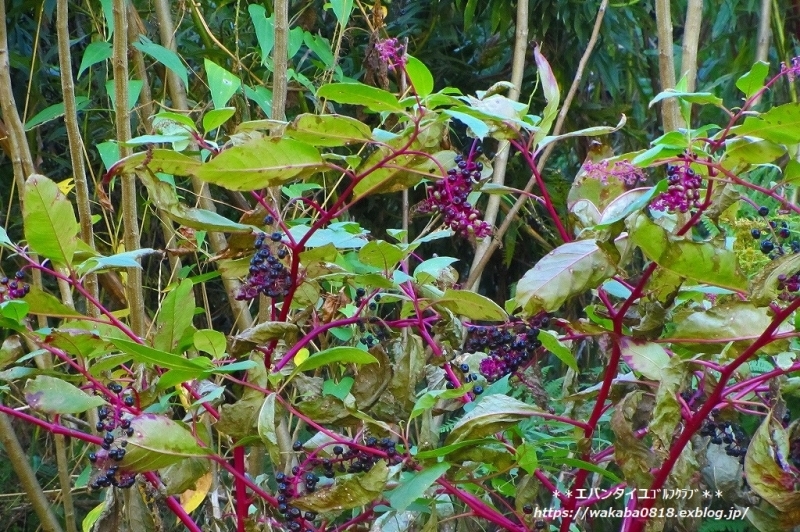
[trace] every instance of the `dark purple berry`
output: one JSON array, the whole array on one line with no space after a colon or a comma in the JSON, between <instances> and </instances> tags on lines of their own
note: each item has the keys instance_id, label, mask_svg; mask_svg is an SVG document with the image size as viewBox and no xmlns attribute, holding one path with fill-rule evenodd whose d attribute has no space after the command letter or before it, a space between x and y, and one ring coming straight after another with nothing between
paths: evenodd
<instances>
[{"instance_id":1,"label":"dark purple berry","mask_svg":"<svg viewBox=\"0 0 800 532\"><path fill-rule=\"evenodd\" d=\"M770 240L763 240L760 244L760 248L762 252L762 253L767 254L773 251L775 246L774 247L774 243Z\"/></svg>"},{"instance_id":2,"label":"dark purple berry","mask_svg":"<svg viewBox=\"0 0 800 532\"><path fill-rule=\"evenodd\" d=\"M758 210L758 214L763 217L766 217L769 213L769 208L765 206L761 206Z\"/></svg>"},{"instance_id":3,"label":"dark purple berry","mask_svg":"<svg viewBox=\"0 0 800 532\"><path fill-rule=\"evenodd\" d=\"M751 234L752 238L757 239L758 239L761 237L761 233L760 229L756 228L751 230Z\"/></svg>"}]
</instances>

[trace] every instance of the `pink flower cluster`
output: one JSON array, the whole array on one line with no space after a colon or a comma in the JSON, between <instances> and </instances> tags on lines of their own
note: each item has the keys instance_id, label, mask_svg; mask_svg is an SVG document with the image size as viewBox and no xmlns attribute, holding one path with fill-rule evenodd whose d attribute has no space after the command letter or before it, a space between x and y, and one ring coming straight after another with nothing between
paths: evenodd
<instances>
[{"instance_id":1,"label":"pink flower cluster","mask_svg":"<svg viewBox=\"0 0 800 532\"><path fill-rule=\"evenodd\" d=\"M387 38L376 42L375 48L378 53L381 60L387 65L388 69L393 71L398 68L402 68L406 63L405 47L401 44L397 38Z\"/></svg>"},{"instance_id":2,"label":"pink flower cluster","mask_svg":"<svg viewBox=\"0 0 800 532\"><path fill-rule=\"evenodd\" d=\"M449 170L446 177L437 181L433 186L427 188L428 198L416 207L416 211L421 214L428 214L434 212L440 212L444 215L445 223L454 231L466 237L473 237L482 238L491 235L491 226L486 221L482 220L480 211L468 202L468 197L475 183L480 180L483 164L474 160L479 150L473 150L467 159L460 155L456 156L455 160L457 167Z\"/></svg>"},{"instance_id":3,"label":"pink flower cluster","mask_svg":"<svg viewBox=\"0 0 800 532\"><path fill-rule=\"evenodd\" d=\"M599 180L606 185L610 176L622 182L629 187L633 187L646 180L646 176L641 169L635 166L628 161L622 160L612 163L607 160L603 160L597 163L591 162L586 163L584 167L587 177Z\"/></svg>"}]
</instances>

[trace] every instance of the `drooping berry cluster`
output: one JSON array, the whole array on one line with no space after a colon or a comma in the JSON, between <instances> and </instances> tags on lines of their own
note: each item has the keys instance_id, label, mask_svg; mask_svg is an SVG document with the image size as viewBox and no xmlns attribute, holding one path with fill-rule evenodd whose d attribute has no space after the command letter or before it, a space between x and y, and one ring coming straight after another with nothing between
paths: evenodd
<instances>
[{"instance_id":1,"label":"drooping berry cluster","mask_svg":"<svg viewBox=\"0 0 800 532\"><path fill-rule=\"evenodd\" d=\"M449 170L446 177L435 182L433 186L427 188L428 198L416 206L416 212L423 214L441 212L444 216L444 223L461 236L482 238L491 235L491 225L481 219L481 213L467 199L475 184L480 181L483 164L474 159L481 153L480 148L473 149L466 159L460 155L454 157L457 167Z\"/></svg>"},{"instance_id":2,"label":"drooping berry cluster","mask_svg":"<svg viewBox=\"0 0 800 532\"><path fill-rule=\"evenodd\" d=\"M4 276L0 278L0 303L10 300L23 298L30 292L30 286L26 283L22 282L25 277L24 271L17 271L12 279L11 278Z\"/></svg>"},{"instance_id":3,"label":"drooping berry cluster","mask_svg":"<svg viewBox=\"0 0 800 532\"><path fill-rule=\"evenodd\" d=\"M358 330L361 334L360 343L364 345L368 348L372 348L376 344L386 340L389 338L389 330L376 316L370 316L367 320L369 327L362 322L357 323ZM379 295L374 297L379 300Z\"/></svg>"},{"instance_id":4,"label":"drooping berry cluster","mask_svg":"<svg viewBox=\"0 0 800 532\"><path fill-rule=\"evenodd\" d=\"M506 375L516 371L533 358L535 351L543 345L538 338L541 328L549 327L549 319L546 315L531 319L529 322L520 322L510 327L506 326L470 326L468 330L467 339L464 350L468 352L484 352L489 355L480 362L480 373L490 382L494 382Z\"/></svg>"},{"instance_id":5,"label":"drooping berry cluster","mask_svg":"<svg viewBox=\"0 0 800 532\"><path fill-rule=\"evenodd\" d=\"M700 432L700 436L710 437L710 444L725 445L724 449L727 455L739 458L743 464L749 443L749 439L746 434L740 426L726 421L715 422L710 420L706 420Z\"/></svg>"},{"instance_id":6,"label":"drooping berry cluster","mask_svg":"<svg viewBox=\"0 0 800 532\"><path fill-rule=\"evenodd\" d=\"M793 234L786 221L766 220L768 225L761 229L757 228L751 229L751 235L753 239L760 240L759 246L761 251L771 259L774 259L785 254L790 250L793 253L800 253L800 240L795 239L789 240ZM765 206L761 206L758 211L759 216L766 218L769 214L769 208Z\"/></svg>"},{"instance_id":7,"label":"drooping berry cluster","mask_svg":"<svg viewBox=\"0 0 800 532\"><path fill-rule=\"evenodd\" d=\"M471 367L466 363L461 363L457 368L465 375L464 380L465 383L478 382L480 378L477 373L471 373ZM484 391L483 385L475 384L472 389L472 393L476 395L481 395ZM454 389L455 387L451 382L447 382L446 387L449 389Z\"/></svg>"},{"instance_id":8,"label":"drooping berry cluster","mask_svg":"<svg viewBox=\"0 0 800 532\"><path fill-rule=\"evenodd\" d=\"M313 452L299 465L293 467L290 474L276 473L278 512L287 520L287 528L292 531L311 530L315 527L313 522L317 517L316 513L308 511L304 512L292 505L292 499L302 495L315 492L322 476L328 479L334 479L337 472L353 474L369 471L380 459L387 459L391 465L401 464L408 456L398 451L395 442L388 438L379 439L371 436L366 438L361 446L333 445L330 457L322 458ZM304 442L297 441L292 445L295 452L304 453ZM363 447L382 451L381 454L371 453ZM388 458L381 458L384 453Z\"/></svg>"},{"instance_id":9,"label":"drooping berry cluster","mask_svg":"<svg viewBox=\"0 0 800 532\"><path fill-rule=\"evenodd\" d=\"M655 210L672 212L677 211L684 213L690 209L700 207L701 203L699 190L702 184L702 180L687 163L679 165L667 165L668 188L667 191L661 194L652 202L651 207Z\"/></svg>"},{"instance_id":10,"label":"drooping berry cluster","mask_svg":"<svg viewBox=\"0 0 800 532\"><path fill-rule=\"evenodd\" d=\"M131 417L124 417L120 407L110 409L102 405L98 410L98 421L95 428L103 437L101 448L95 452L89 452L88 458L95 468L97 473L89 484L90 489L99 489L111 486L122 488L128 488L134 485L136 474L123 469L120 464L126 456L127 438L133 436L134 430L131 426ZM116 383L111 383L108 388L120 397L126 406L133 406L135 402L134 396L129 393L123 394L123 387Z\"/></svg>"},{"instance_id":11,"label":"drooping berry cluster","mask_svg":"<svg viewBox=\"0 0 800 532\"><path fill-rule=\"evenodd\" d=\"M237 300L251 300L262 294L271 298L278 298L287 295L293 283L291 272L282 262L289 254L287 247L282 244L283 234L279 230L269 234L262 232L257 234L254 247L256 251L251 259L248 276L235 296ZM265 220L265 224L273 222L272 216L268 216Z\"/></svg>"}]
</instances>

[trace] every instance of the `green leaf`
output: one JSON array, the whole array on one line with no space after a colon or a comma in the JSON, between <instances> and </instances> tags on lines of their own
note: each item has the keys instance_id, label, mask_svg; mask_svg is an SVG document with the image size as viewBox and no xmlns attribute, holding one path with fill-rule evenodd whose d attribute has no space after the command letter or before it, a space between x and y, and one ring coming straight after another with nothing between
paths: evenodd
<instances>
[{"instance_id":1,"label":"green leaf","mask_svg":"<svg viewBox=\"0 0 800 532\"><path fill-rule=\"evenodd\" d=\"M104 270L118 268L141 268L139 261L140 258L148 255L162 252L149 248L141 248L137 250L119 253L108 257L92 257L77 265L76 272L81 276Z\"/></svg>"},{"instance_id":2,"label":"green leaf","mask_svg":"<svg viewBox=\"0 0 800 532\"><path fill-rule=\"evenodd\" d=\"M773 107L766 112L753 116L747 116L741 125L733 128L729 131L739 136L749 135L765 139L778 144L790 145L800 143L800 103L789 103Z\"/></svg>"},{"instance_id":3,"label":"green leaf","mask_svg":"<svg viewBox=\"0 0 800 532\"><path fill-rule=\"evenodd\" d=\"M533 145L538 147L543 139L545 138L557 116L560 100L560 90L554 74L546 58L541 53L540 48L537 44L534 48L534 57L537 67L539 77L547 104L546 104L541 121L537 125L538 128L534 135Z\"/></svg>"},{"instance_id":4,"label":"green leaf","mask_svg":"<svg viewBox=\"0 0 800 532\"><path fill-rule=\"evenodd\" d=\"M544 330L540 330L537 338L547 350L554 354L556 357L569 367L578 373L579 369L576 360L571 350L567 347L551 332Z\"/></svg>"},{"instance_id":5,"label":"green leaf","mask_svg":"<svg viewBox=\"0 0 800 532\"><path fill-rule=\"evenodd\" d=\"M539 408L505 395L495 394L484 398L468 413L461 418L454 426L447 438L445 444L448 445L471 439L476 439L500 432L515 425L519 422L543 413Z\"/></svg>"},{"instance_id":6,"label":"green leaf","mask_svg":"<svg viewBox=\"0 0 800 532\"><path fill-rule=\"evenodd\" d=\"M371 240L358 251L359 261L366 265L376 267L385 271L389 271L395 268L401 260L405 257L406 253L397 246L381 240Z\"/></svg>"},{"instance_id":7,"label":"green leaf","mask_svg":"<svg viewBox=\"0 0 800 532\"><path fill-rule=\"evenodd\" d=\"M13 243L10 239L4 227L0 226L0 246L5 247L9 249L13 249L14 247Z\"/></svg>"},{"instance_id":8,"label":"green leaf","mask_svg":"<svg viewBox=\"0 0 800 532\"><path fill-rule=\"evenodd\" d=\"M128 95L127 110L130 111L135 107L139 99L139 96L143 87L143 81L132 79L127 81L128 87ZM106 81L105 88L114 108L116 105L115 80Z\"/></svg>"},{"instance_id":9,"label":"green leaf","mask_svg":"<svg viewBox=\"0 0 800 532\"><path fill-rule=\"evenodd\" d=\"M400 482L400 484L389 493L388 498L390 504L398 513L403 512L416 500L423 497L427 489L446 473L450 466L448 462L440 462L416 472L407 474L405 479Z\"/></svg>"},{"instance_id":10,"label":"green leaf","mask_svg":"<svg viewBox=\"0 0 800 532\"><path fill-rule=\"evenodd\" d=\"M24 301L29 307L28 311L30 314L50 316L51 317L80 317L83 315L74 309L67 306L54 296L45 292L31 284L30 292L25 297Z\"/></svg>"},{"instance_id":11,"label":"green leaf","mask_svg":"<svg viewBox=\"0 0 800 532\"><path fill-rule=\"evenodd\" d=\"M434 301L434 305L446 308L459 315L464 316L472 320L503 321L507 320L508 316L504 309L490 299L475 292L464 290L447 289L441 299Z\"/></svg>"},{"instance_id":12,"label":"green leaf","mask_svg":"<svg viewBox=\"0 0 800 532\"><path fill-rule=\"evenodd\" d=\"M747 287L747 280L739 270L737 256L733 251L720 248L711 243L699 243L671 235L667 231L650 220L646 215L642 213L626 220L632 242L639 247L648 258L664 268L678 275L715 286L741 291Z\"/></svg>"},{"instance_id":13,"label":"green leaf","mask_svg":"<svg viewBox=\"0 0 800 532\"><path fill-rule=\"evenodd\" d=\"M444 271L448 269L450 265L458 261L459 260L451 257L434 257L420 263L414 270L413 276L416 281L421 284L428 284L433 283L438 280Z\"/></svg>"},{"instance_id":14,"label":"green leaf","mask_svg":"<svg viewBox=\"0 0 800 532\"><path fill-rule=\"evenodd\" d=\"M537 469L538 465L537 445L535 445L531 442L524 442L516 448L516 459L520 467L525 470L529 474L533 474L536 469Z\"/></svg>"},{"instance_id":15,"label":"green leaf","mask_svg":"<svg viewBox=\"0 0 800 532\"><path fill-rule=\"evenodd\" d=\"M322 396L330 395L344 401L350 393L355 381L352 377L344 377L338 382L331 379L324 381L322 389Z\"/></svg>"},{"instance_id":16,"label":"green leaf","mask_svg":"<svg viewBox=\"0 0 800 532\"><path fill-rule=\"evenodd\" d=\"M318 352L305 360L296 368L296 371L307 371L331 364L336 363L344 364L345 363L366 364L377 363L378 361L375 357L363 350L354 347L340 346Z\"/></svg>"},{"instance_id":17,"label":"green leaf","mask_svg":"<svg viewBox=\"0 0 800 532\"><path fill-rule=\"evenodd\" d=\"M675 318L675 328L666 338L694 352L719 352L728 342L733 342L732 347L740 351L752 344L772 322L771 311L768 307L757 307L748 302L730 302L720 304L702 312L694 311L686 315L679 314ZM775 353L783 351L782 342L772 342L763 348L764 352ZM794 330L789 323L785 323L777 330L778 334Z\"/></svg>"},{"instance_id":18,"label":"green leaf","mask_svg":"<svg viewBox=\"0 0 800 532\"><path fill-rule=\"evenodd\" d=\"M338 22L342 27L346 27L349 21L353 7L353 0L330 0L330 5L333 10Z\"/></svg>"},{"instance_id":19,"label":"green leaf","mask_svg":"<svg viewBox=\"0 0 800 532\"><path fill-rule=\"evenodd\" d=\"M257 41L261 50L261 64L265 66L274 45L274 20L272 16L266 18L266 10L263 6L256 4L249 4L248 11L255 29Z\"/></svg>"},{"instance_id":20,"label":"green leaf","mask_svg":"<svg viewBox=\"0 0 800 532\"><path fill-rule=\"evenodd\" d=\"M557 310L567 299L588 289L596 288L601 282L610 277L616 272L616 261L606 249L601 249L595 240L580 240L561 245L544 257L518 281L515 298L516 304L523 309L526 315L532 315L542 310L549 312Z\"/></svg>"},{"instance_id":21,"label":"green leaf","mask_svg":"<svg viewBox=\"0 0 800 532\"><path fill-rule=\"evenodd\" d=\"M473 138L482 139L490 135L490 128L485 122L475 117L470 114L450 109L448 109L443 112L466 125L471 130Z\"/></svg>"},{"instance_id":22,"label":"green leaf","mask_svg":"<svg viewBox=\"0 0 800 532\"><path fill-rule=\"evenodd\" d=\"M257 427L258 433L268 452L271 460L273 464L281 464L281 455L277 432L276 411L278 407L275 393L270 393L265 399L258 414Z\"/></svg>"},{"instance_id":23,"label":"green leaf","mask_svg":"<svg viewBox=\"0 0 800 532\"><path fill-rule=\"evenodd\" d=\"M750 98L757 92L764 87L764 83L769 71L769 63L762 61L758 61L753 66L750 71L740 77L736 82L736 87L744 93L746 98Z\"/></svg>"},{"instance_id":24,"label":"green leaf","mask_svg":"<svg viewBox=\"0 0 800 532\"><path fill-rule=\"evenodd\" d=\"M29 314L29 304L23 300L16 299L14 300L7 300L0 303L0 316L10 321L14 325L22 325L26 316Z\"/></svg>"},{"instance_id":25,"label":"green leaf","mask_svg":"<svg viewBox=\"0 0 800 532\"><path fill-rule=\"evenodd\" d=\"M195 175L202 180L234 191L250 191L282 184L305 172L320 170L324 167L320 154L313 146L288 138L273 138L265 137L227 149L195 171Z\"/></svg>"},{"instance_id":26,"label":"green leaf","mask_svg":"<svg viewBox=\"0 0 800 532\"><path fill-rule=\"evenodd\" d=\"M204 357L199 357L191 360L168 352L156 349L128 340L113 338L105 338L118 349L124 353L132 357L133 360L137 362L168 369L176 370L197 376L201 375L208 370L212 369L212 365L208 359Z\"/></svg>"},{"instance_id":27,"label":"green leaf","mask_svg":"<svg viewBox=\"0 0 800 532\"><path fill-rule=\"evenodd\" d=\"M195 306L195 301L192 281L184 278L174 289L170 291L164 299L155 320L155 333L153 337L153 347L158 350L169 352L174 352L185 332L192 324Z\"/></svg>"},{"instance_id":28,"label":"green leaf","mask_svg":"<svg viewBox=\"0 0 800 532\"><path fill-rule=\"evenodd\" d=\"M56 104L54 104L46 108L38 113L25 123L24 127L25 131L29 131L42 124L61 117L65 114L64 102ZM90 101L87 97L81 96L76 96L76 109L79 111L89 106Z\"/></svg>"},{"instance_id":29,"label":"green leaf","mask_svg":"<svg viewBox=\"0 0 800 532\"><path fill-rule=\"evenodd\" d=\"M396 97L390 92L360 83L353 82L349 83L337 83L327 84L320 87L317 92L317 98L330 100L338 103L363 106L372 111L377 112L387 111L394 112L399 112L403 111L403 106L401 106Z\"/></svg>"},{"instance_id":30,"label":"green leaf","mask_svg":"<svg viewBox=\"0 0 800 532\"><path fill-rule=\"evenodd\" d=\"M784 146L770 141L755 137L744 136L740 136L725 141L725 153L722 158L721 163L726 169L733 170L740 170L745 168L749 165L755 165L772 163L783 156L787 151Z\"/></svg>"},{"instance_id":31,"label":"green leaf","mask_svg":"<svg viewBox=\"0 0 800 532\"><path fill-rule=\"evenodd\" d=\"M410 416L409 421L417 417L426 411L430 410L439 400L462 398L471 388L462 386L461 388L451 390L445 389L432 390L425 393L418 398L414 405Z\"/></svg>"},{"instance_id":32,"label":"green leaf","mask_svg":"<svg viewBox=\"0 0 800 532\"><path fill-rule=\"evenodd\" d=\"M570 132L554 136L543 136L537 145L537 152L540 151L549 144L568 138L579 137L585 137L605 135L618 131L627 123L627 116L623 115L616 126L596 126Z\"/></svg>"},{"instance_id":33,"label":"green leaf","mask_svg":"<svg viewBox=\"0 0 800 532\"><path fill-rule=\"evenodd\" d=\"M790 464L789 460L792 455L789 433L774 416L773 412L769 413L756 431L748 446L744 464L744 470L748 484L754 492L780 511L787 512L795 510L800 502L800 493L795 488L800 480L800 476Z\"/></svg>"},{"instance_id":34,"label":"green leaf","mask_svg":"<svg viewBox=\"0 0 800 532\"><path fill-rule=\"evenodd\" d=\"M144 35L139 35L139 41L131 44L143 53L152 57L174 72L182 81L184 87L188 88L188 80L187 69L183 63L179 55L171 50L153 42Z\"/></svg>"},{"instance_id":35,"label":"green leaf","mask_svg":"<svg viewBox=\"0 0 800 532\"><path fill-rule=\"evenodd\" d=\"M83 412L106 404L105 400L101 397L88 394L63 379L39 374L35 379L28 380L25 385L24 392L26 401L30 407L37 411L49 414L74 414Z\"/></svg>"},{"instance_id":36,"label":"green leaf","mask_svg":"<svg viewBox=\"0 0 800 532\"><path fill-rule=\"evenodd\" d=\"M193 343L195 348L200 351L207 353L212 356L212 359L217 359L222 357L226 351L227 343L225 335L218 331L211 329L196 330L193 336Z\"/></svg>"},{"instance_id":37,"label":"green leaf","mask_svg":"<svg viewBox=\"0 0 800 532\"><path fill-rule=\"evenodd\" d=\"M660 381L662 377L662 372L669 363L670 358L665 349L659 344L652 342L638 342L628 337L623 337L619 340L623 358L629 367L646 378L651 380Z\"/></svg>"},{"instance_id":38,"label":"green leaf","mask_svg":"<svg viewBox=\"0 0 800 532\"><path fill-rule=\"evenodd\" d=\"M626 191L612 201L608 205L603 211L599 223L594 227L597 229L608 227L625 218L632 213L642 209L649 204L652 199L659 194L667 190L668 184L667 180L661 180L656 186L647 188L639 188Z\"/></svg>"},{"instance_id":39,"label":"green leaf","mask_svg":"<svg viewBox=\"0 0 800 532\"><path fill-rule=\"evenodd\" d=\"M58 264L70 266L77 247L77 234L79 227L71 202L61 193L57 184L44 176L37 174L32 174L25 183L25 198L23 216L26 239L32 250Z\"/></svg>"},{"instance_id":40,"label":"green leaf","mask_svg":"<svg viewBox=\"0 0 800 532\"><path fill-rule=\"evenodd\" d=\"M119 464L121 469L130 472L140 473L163 468L189 457L207 457L209 453L206 449L200 446L192 433L176 422L162 416L145 413L130 419L130 425L133 430L133 435L127 438L128 443L124 459Z\"/></svg>"},{"instance_id":41,"label":"green leaf","mask_svg":"<svg viewBox=\"0 0 800 532\"><path fill-rule=\"evenodd\" d=\"M203 128L206 133L213 131L230 119L235 113L235 107L224 107L211 110L205 113L203 117Z\"/></svg>"},{"instance_id":42,"label":"green leaf","mask_svg":"<svg viewBox=\"0 0 800 532\"><path fill-rule=\"evenodd\" d=\"M341 115L319 115L309 113L300 115L285 129L285 135L314 146L342 146L352 143L363 143L371 140L372 133L370 128L362 122L353 118Z\"/></svg>"},{"instance_id":43,"label":"green leaf","mask_svg":"<svg viewBox=\"0 0 800 532\"><path fill-rule=\"evenodd\" d=\"M220 109L225 107L232 96L238 91L241 86L241 81L235 75L206 58L204 63L212 100L215 108Z\"/></svg>"},{"instance_id":44,"label":"green leaf","mask_svg":"<svg viewBox=\"0 0 800 532\"><path fill-rule=\"evenodd\" d=\"M104 41L94 41L89 44L84 51L76 79L79 79L85 70L96 64L111 58L113 54L113 48L111 43Z\"/></svg>"},{"instance_id":45,"label":"green leaf","mask_svg":"<svg viewBox=\"0 0 800 532\"><path fill-rule=\"evenodd\" d=\"M318 513L334 512L339 513L343 511L364 506L378 499L381 495L387 483L389 472L385 462L381 459L367 472L362 474L344 475L338 477L336 483L331 487L319 488L314 493L308 494L292 500L292 505L306 511L312 511Z\"/></svg>"},{"instance_id":46,"label":"green leaf","mask_svg":"<svg viewBox=\"0 0 800 532\"><path fill-rule=\"evenodd\" d=\"M434 88L434 79L429 69L421 61L411 55L407 56L406 72L414 89L419 97L423 98L431 94Z\"/></svg>"},{"instance_id":47,"label":"green leaf","mask_svg":"<svg viewBox=\"0 0 800 532\"><path fill-rule=\"evenodd\" d=\"M704 92L685 92L672 89L667 89L654 97L649 103L649 107L653 107L657 103L663 100L671 98L677 98L686 102L704 105L705 104L711 104L719 107L723 107L723 103L722 99L712 93Z\"/></svg>"}]
</instances>

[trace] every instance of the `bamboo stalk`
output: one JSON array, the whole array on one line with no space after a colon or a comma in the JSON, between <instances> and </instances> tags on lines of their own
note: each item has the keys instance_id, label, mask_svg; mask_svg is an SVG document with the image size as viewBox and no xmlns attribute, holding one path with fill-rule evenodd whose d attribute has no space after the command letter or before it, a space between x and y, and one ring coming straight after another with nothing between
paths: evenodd
<instances>
[{"instance_id":1,"label":"bamboo stalk","mask_svg":"<svg viewBox=\"0 0 800 532\"><path fill-rule=\"evenodd\" d=\"M682 47L682 54L681 67L682 77L686 78L688 92L694 92L696 88L697 68L697 56L699 40L702 22L703 6L704 0L689 0L687 6Z\"/></svg>"},{"instance_id":2,"label":"bamboo stalk","mask_svg":"<svg viewBox=\"0 0 800 532\"><path fill-rule=\"evenodd\" d=\"M675 87L676 83L673 47L673 29L671 19L671 13L670 0L655 0L658 42L659 74L660 79L661 91ZM675 98L669 98L661 101L661 108L663 128L664 132L672 131L685 126L681 117L678 102Z\"/></svg>"},{"instance_id":3,"label":"bamboo stalk","mask_svg":"<svg viewBox=\"0 0 800 532\"><path fill-rule=\"evenodd\" d=\"M528 23L529 16L528 9L529 2L523 1L517 1L515 39L512 66L511 82L513 86L509 91L508 98L514 101L518 101L520 95L525 66L525 58L527 53L529 28ZM510 143L504 139L501 143L494 161L492 183L504 186L508 159L510 151ZM496 222L502 197L498 195L490 195L484 213L484 220L492 227ZM472 262L471 271L475 271L478 266L483 262L486 255L492 251L492 238L483 238L478 245ZM479 291L482 272L486 263L474 276L474 280L469 286L469 290Z\"/></svg>"},{"instance_id":4,"label":"bamboo stalk","mask_svg":"<svg viewBox=\"0 0 800 532\"><path fill-rule=\"evenodd\" d=\"M18 477L29 500L41 523L42 529L48 532L62 532L62 529L38 481L27 456L18 439L12 423L5 413L0 413L0 442L3 446L9 462ZM0 7L3 17L4 21L4 7Z\"/></svg>"},{"instance_id":5,"label":"bamboo stalk","mask_svg":"<svg viewBox=\"0 0 800 532\"><path fill-rule=\"evenodd\" d=\"M114 0L113 5L114 26L113 47L113 66L115 93L115 111L117 140L119 144L120 157L124 158L132 153L132 149L124 144L131 138L130 116L128 108L128 83L127 2L123 0ZM124 242L126 251L132 251L140 248L140 236L137 209L136 176L130 173L125 173L120 176L122 197L122 213L124 232ZM141 268L127 268L127 282L126 291L130 313L129 317L132 330L140 337L144 336L146 329Z\"/></svg>"},{"instance_id":6,"label":"bamboo stalk","mask_svg":"<svg viewBox=\"0 0 800 532\"><path fill-rule=\"evenodd\" d=\"M95 249L90 198L84 158L84 145L79 126L76 106L72 64L69 40L68 17L68 0L57 0L57 19L56 23L61 84L64 102L65 118L65 124L75 187L77 208L79 217L81 239L91 248ZM91 296L98 300L98 283L96 274L91 273L84 278L84 285ZM92 304L87 301L87 311L90 316L99 317L99 310Z\"/></svg>"},{"instance_id":7,"label":"bamboo stalk","mask_svg":"<svg viewBox=\"0 0 800 532\"><path fill-rule=\"evenodd\" d=\"M756 53L755 56L755 61L767 61L768 57L771 40L771 20L772 0L762 0L759 18L759 22ZM758 96L752 105L756 105L760 102L761 96Z\"/></svg>"}]
</instances>

